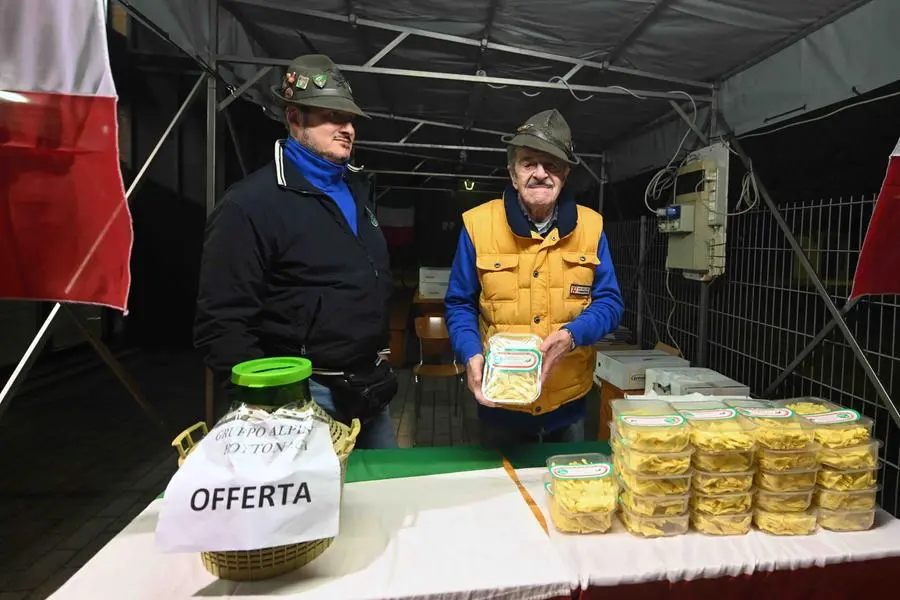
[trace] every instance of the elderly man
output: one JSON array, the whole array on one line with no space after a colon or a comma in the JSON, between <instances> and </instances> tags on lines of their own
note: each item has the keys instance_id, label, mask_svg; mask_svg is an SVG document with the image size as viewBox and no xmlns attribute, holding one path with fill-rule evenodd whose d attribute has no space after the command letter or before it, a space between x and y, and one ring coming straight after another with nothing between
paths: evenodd
<instances>
[{"instance_id":1,"label":"elderly man","mask_svg":"<svg viewBox=\"0 0 900 600\"><path fill-rule=\"evenodd\" d=\"M569 125L557 110L548 110L532 116L510 137L503 138L508 144L508 170L512 181L502 197L463 213L464 225L452 267L446 301L447 324L454 350L466 366L468 385L479 404L482 444L493 447L539 441L579 441L584 440L585 396L591 388L594 357L592 345L618 326L623 313L623 303L603 230L603 219L598 213L577 203L564 187L572 165L579 164L573 149ZM523 406L497 405L486 400L481 391L485 344L492 335L505 332L534 333L543 339L542 394L533 404Z\"/></svg>"},{"instance_id":2,"label":"elderly man","mask_svg":"<svg viewBox=\"0 0 900 600\"><path fill-rule=\"evenodd\" d=\"M349 163L355 138L354 116L366 116L353 99L350 86L328 56L307 54L290 63L280 84L270 89L277 103L282 106L289 137L274 144L274 161L232 186L217 205L207 227L201 270L195 333L195 345L206 353L206 362L220 379L226 379L233 364L264 356L305 356L315 367L311 387L314 400L335 418L346 423L357 416L364 423L356 447L377 448L397 446L387 405L397 391L396 376L381 356L388 343L388 304L392 286L387 245L369 206L369 187L360 170Z\"/></svg>"}]
</instances>

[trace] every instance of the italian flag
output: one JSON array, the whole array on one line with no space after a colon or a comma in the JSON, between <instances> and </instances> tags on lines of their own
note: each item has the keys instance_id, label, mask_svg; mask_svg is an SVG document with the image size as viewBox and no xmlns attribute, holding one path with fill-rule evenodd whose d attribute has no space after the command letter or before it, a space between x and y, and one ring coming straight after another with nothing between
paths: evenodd
<instances>
[{"instance_id":1,"label":"italian flag","mask_svg":"<svg viewBox=\"0 0 900 600\"><path fill-rule=\"evenodd\" d=\"M388 206L378 204L376 211L378 221L388 244L393 247L407 246L413 244L414 240L415 207L411 203L406 205Z\"/></svg>"},{"instance_id":2,"label":"italian flag","mask_svg":"<svg viewBox=\"0 0 900 600\"><path fill-rule=\"evenodd\" d=\"M108 56L104 0L14 0L0 2L0 298L87 303L126 310L130 279L129 263L133 234L119 164L116 113L117 98Z\"/></svg>"},{"instance_id":3,"label":"italian flag","mask_svg":"<svg viewBox=\"0 0 900 600\"><path fill-rule=\"evenodd\" d=\"M897 242L897 227L900 222L900 140L888 161L887 173L875 205L874 212L861 251L853 283L851 299L865 295L900 294L900 247Z\"/></svg>"}]
</instances>

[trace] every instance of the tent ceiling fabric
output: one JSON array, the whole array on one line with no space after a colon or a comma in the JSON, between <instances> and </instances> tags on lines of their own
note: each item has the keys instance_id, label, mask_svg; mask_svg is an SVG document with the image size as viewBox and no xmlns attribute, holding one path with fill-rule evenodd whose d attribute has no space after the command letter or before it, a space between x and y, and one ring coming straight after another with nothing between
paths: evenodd
<instances>
[{"instance_id":1,"label":"tent ceiling fabric","mask_svg":"<svg viewBox=\"0 0 900 600\"><path fill-rule=\"evenodd\" d=\"M668 77L710 82L760 58L786 40L812 30L858 0L585 0L557 3L538 0L330 0L219 0L219 55L289 60L310 50L303 38L342 65L363 65L397 36L399 32L351 24L347 15L391 25L491 42L596 62L612 61L613 65ZM351 71L346 73L358 101L366 110L510 132L529 115L550 107L559 107L574 129L576 151L599 152L640 126L671 111L668 100L551 89L543 90ZM376 67L472 75L480 68L488 76L544 82L566 74L573 65L411 34L377 62ZM128 0L130 4L192 56L207 57L209 0ZM696 96L710 94L703 88L583 67L568 79L570 84L597 86L619 85L632 90L684 91ZM424 126L409 141L448 144L499 146L498 136ZM359 126L360 139L398 141L415 125L376 118ZM219 63L221 73L232 85L238 86L258 70L259 65ZM269 104L267 87L280 80L282 66L277 66L247 93L256 103ZM471 161L503 165L503 154L469 152ZM329 20L296 11L316 11L338 16L341 20ZM396 165L400 157L380 156Z\"/></svg>"}]
</instances>

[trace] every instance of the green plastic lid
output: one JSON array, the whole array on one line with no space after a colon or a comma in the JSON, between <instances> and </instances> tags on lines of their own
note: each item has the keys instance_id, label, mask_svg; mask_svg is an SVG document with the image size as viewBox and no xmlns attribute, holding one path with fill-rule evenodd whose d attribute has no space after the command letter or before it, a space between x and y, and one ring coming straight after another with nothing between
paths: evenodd
<instances>
[{"instance_id":1,"label":"green plastic lid","mask_svg":"<svg viewBox=\"0 0 900 600\"><path fill-rule=\"evenodd\" d=\"M312 365L309 360L297 357L273 357L251 360L240 363L232 368L231 381L237 385L252 388L260 388L275 387L292 384L309 378L312 373Z\"/></svg>"}]
</instances>

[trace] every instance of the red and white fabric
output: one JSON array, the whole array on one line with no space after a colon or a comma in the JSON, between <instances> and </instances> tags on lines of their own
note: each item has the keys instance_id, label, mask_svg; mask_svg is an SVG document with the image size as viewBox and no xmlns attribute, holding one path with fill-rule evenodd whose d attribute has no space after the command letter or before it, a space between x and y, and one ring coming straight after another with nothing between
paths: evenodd
<instances>
[{"instance_id":1,"label":"red and white fabric","mask_svg":"<svg viewBox=\"0 0 900 600\"><path fill-rule=\"evenodd\" d=\"M390 246L406 246L414 243L414 233L415 213L414 206L402 207L394 207L378 205L376 211L378 220L386 240Z\"/></svg>"},{"instance_id":2,"label":"red and white fabric","mask_svg":"<svg viewBox=\"0 0 900 600\"><path fill-rule=\"evenodd\" d=\"M59 301L98 304L126 310L130 278L129 264L133 235L119 164L116 115L117 97L110 66L106 37L105 2L101 0L31 0L0 2L0 208L0 298Z\"/></svg>"},{"instance_id":3,"label":"red and white fabric","mask_svg":"<svg viewBox=\"0 0 900 600\"><path fill-rule=\"evenodd\" d=\"M900 247L895 238L900 220L900 143L899 141L889 160L887 171L861 251L850 298L866 295L900 294Z\"/></svg>"}]
</instances>

